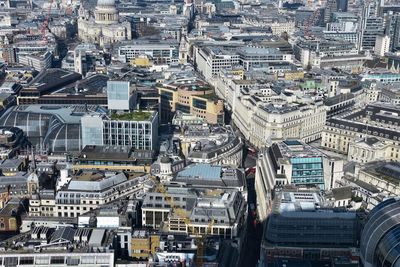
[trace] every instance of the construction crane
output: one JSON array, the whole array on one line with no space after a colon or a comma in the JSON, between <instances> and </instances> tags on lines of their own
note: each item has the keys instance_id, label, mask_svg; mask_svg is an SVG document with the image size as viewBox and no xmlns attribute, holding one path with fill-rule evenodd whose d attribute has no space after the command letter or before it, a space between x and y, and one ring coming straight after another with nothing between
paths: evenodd
<instances>
[{"instance_id":1,"label":"construction crane","mask_svg":"<svg viewBox=\"0 0 400 267\"><path fill-rule=\"evenodd\" d=\"M47 44L46 31L48 29L49 21L51 13L52 7L54 0L49 0L49 4L48 8L47 13L43 22L40 28L42 37L42 41L46 44Z\"/></svg>"},{"instance_id":2,"label":"construction crane","mask_svg":"<svg viewBox=\"0 0 400 267\"><path fill-rule=\"evenodd\" d=\"M168 193L165 187L156 177L152 176L152 180L156 183L156 192L161 193L166 201L170 206L172 212L170 214L170 223L171 225L171 220L174 214L177 218L178 229L180 229L179 224L182 219L188 232L190 232L195 236L196 240L197 249L196 260L196 267L200 267L204 266L204 259L203 259L205 247L204 244L206 240L208 235L211 234L211 230L215 221L205 212L209 219L209 223L206 228L205 233L201 233L194 227L189 227L191 222L187 215L185 210L181 208L176 205L174 199Z\"/></svg>"}]
</instances>

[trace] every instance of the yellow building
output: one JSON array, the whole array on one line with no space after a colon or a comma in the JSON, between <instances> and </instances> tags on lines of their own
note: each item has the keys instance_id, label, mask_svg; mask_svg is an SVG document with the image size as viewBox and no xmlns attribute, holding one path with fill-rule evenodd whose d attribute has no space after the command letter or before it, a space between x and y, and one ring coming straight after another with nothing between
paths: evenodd
<instances>
[{"instance_id":1,"label":"yellow building","mask_svg":"<svg viewBox=\"0 0 400 267\"><path fill-rule=\"evenodd\" d=\"M224 102L216 96L213 89L203 82L204 83L199 82L190 84L186 83L182 84L158 84L157 88L161 97L161 121L167 121L172 119L174 112L179 111L187 114L191 114L206 120L207 123L214 124L224 123Z\"/></svg>"},{"instance_id":2,"label":"yellow building","mask_svg":"<svg viewBox=\"0 0 400 267\"><path fill-rule=\"evenodd\" d=\"M151 254L155 254L156 250L160 247L160 236L155 234L151 234L146 230L135 230L132 235L131 242L132 257L136 259L148 259L150 255Z\"/></svg>"}]
</instances>

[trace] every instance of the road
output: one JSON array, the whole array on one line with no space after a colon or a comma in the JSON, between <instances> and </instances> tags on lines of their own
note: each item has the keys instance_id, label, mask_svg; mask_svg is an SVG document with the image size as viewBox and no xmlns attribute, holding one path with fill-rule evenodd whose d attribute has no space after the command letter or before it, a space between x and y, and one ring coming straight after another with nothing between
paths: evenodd
<instances>
[{"instance_id":1,"label":"road","mask_svg":"<svg viewBox=\"0 0 400 267\"><path fill-rule=\"evenodd\" d=\"M262 225L260 224L254 225L254 217L249 207L252 202L256 206L255 178L254 174L250 173L246 178L247 183L248 197L248 206L247 227L247 231L244 246L241 252L240 258L238 266L255 267L257 263L259 258L260 252L260 246L262 234ZM256 164L256 159L258 158L247 153L247 149L245 149L243 157L244 157L244 168L254 167Z\"/></svg>"},{"instance_id":2,"label":"road","mask_svg":"<svg viewBox=\"0 0 400 267\"><path fill-rule=\"evenodd\" d=\"M245 239L245 244L240 256L239 264L238 266L254 267L257 263L260 255L260 246L262 234L262 224L257 224L257 226L254 225L254 218L249 209L249 214L247 218L247 235ZM256 204L256 194L254 184L255 179L253 174L249 174L247 178L248 192L248 198L249 206L251 202L252 203Z\"/></svg>"}]
</instances>

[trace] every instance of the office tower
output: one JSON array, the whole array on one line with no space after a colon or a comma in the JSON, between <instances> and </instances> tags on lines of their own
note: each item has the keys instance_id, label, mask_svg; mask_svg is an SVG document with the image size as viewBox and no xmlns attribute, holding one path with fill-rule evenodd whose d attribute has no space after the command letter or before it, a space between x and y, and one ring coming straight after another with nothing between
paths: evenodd
<instances>
[{"instance_id":1,"label":"office tower","mask_svg":"<svg viewBox=\"0 0 400 267\"><path fill-rule=\"evenodd\" d=\"M338 7L337 0L327 0L325 9L324 18L324 23L330 22L332 13L337 11L337 5Z\"/></svg>"},{"instance_id":2,"label":"office tower","mask_svg":"<svg viewBox=\"0 0 400 267\"><path fill-rule=\"evenodd\" d=\"M374 3L367 3L363 8L362 12L361 19L359 34L359 39L358 50L370 50L374 49L376 41L376 37L383 34L384 32L383 22L383 18L377 16L378 10L378 6Z\"/></svg>"}]
</instances>

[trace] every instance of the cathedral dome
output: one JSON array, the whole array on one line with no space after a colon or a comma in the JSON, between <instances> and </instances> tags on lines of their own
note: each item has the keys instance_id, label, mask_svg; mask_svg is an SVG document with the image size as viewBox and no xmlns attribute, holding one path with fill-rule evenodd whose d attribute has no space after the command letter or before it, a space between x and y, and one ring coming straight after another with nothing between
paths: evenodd
<instances>
[{"instance_id":1,"label":"cathedral dome","mask_svg":"<svg viewBox=\"0 0 400 267\"><path fill-rule=\"evenodd\" d=\"M115 0L98 0L97 2L97 6L100 7L100 6L103 7L115 7Z\"/></svg>"}]
</instances>

